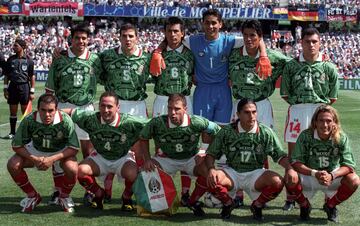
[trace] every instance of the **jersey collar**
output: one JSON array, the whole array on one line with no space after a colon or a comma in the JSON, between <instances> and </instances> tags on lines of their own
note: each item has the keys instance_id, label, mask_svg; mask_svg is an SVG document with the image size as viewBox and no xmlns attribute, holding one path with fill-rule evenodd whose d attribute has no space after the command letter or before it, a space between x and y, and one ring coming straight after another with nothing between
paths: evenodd
<instances>
[{"instance_id":1,"label":"jersey collar","mask_svg":"<svg viewBox=\"0 0 360 226\"><path fill-rule=\"evenodd\" d=\"M319 137L317 129L316 130L315 128L314 133L313 135L314 139L322 141L321 140L321 138ZM331 136L330 135L329 140L332 140Z\"/></svg>"},{"instance_id":2,"label":"jersey collar","mask_svg":"<svg viewBox=\"0 0 360 226\"><path fill-rule=\"evenodd\" d=\"M171 128L181 127L185 127L190 125L190 118L188 114L184 114L183 119L183 123L179 126L176 125L172 123L169 117L167 117L168 121L168 127Z\"/></svg>"},{"instance_id":3,"label":"jersey collar","mask_svg":"<svg viewBox=\"0 0 360 226\"><path fill-rule=\"evenodd\" d=\"M320 51L319 54L318 58L314 61L317 62L322 62L323 60L323 55ZM303 52L301 52L299 57L299 61L302 62L306 62L305 58L304 60Z\"/></svg>"},{"instance_id":4,"label":"jersey collar","mask_svg":"<svg viewBox=\"0 0 360 226\"><path fill-rule=\"evenodd\" d=\"M255 134L259 132L259 128L258 123L257 121L254 126L250 131L246 132L242 127L240 123L240 119L238 122L237 128L239 133L250 133Z\"/></svg>"},{"instance_id":5,"label":"jersey collar","mask_svg":"<svg viewBox=\"0 0 360 226\"><path fill-rule=\"evenodd\" d=\"M142 52L140 48L137 46L136 45L136 49L132 55L137 57L141 56ZM118 54L121 55L119 54L124 54L122 50L121 45L118 49Z\"/></svg>"},{"instance_id":6,"label":"jersey collar","mask_svg":"<svg viewBox=\"0 0 360 226\"><path fill-rule=\"evenodd\" d=\"M116 115L114 121L107 125L109 125L114 127L118 127L118 126L120 123L120 117L119 113L116 113ZM102 119L104 118L100 117L101 119L101 124L108 124Z\"/></svg>"},{"instance_id":7,"label":"jersey collar","mask_svg":"<svg viewBox=\"0 0 360 226\"><path fill-rule=\"evenodd\" d=\"M88 49L85 49L84 53L77 58L85 60L89 58L90 51L89 53ZM68 51L68 57L72 58L76 58L77 57L71 50L71 48L69 48Z\"/></svg>"},{"instance_id":8,"label":"jersey collar","mask_svg":"<svg viewBox=\"0 0 360 226\"><path fill-rule=\"evenodd\" d=\"M60 123L62 120L63 119L61 114L60 111L57 111L55 114L53 123L51 124L54 125ZM44 124L43 123L41 119L40 114L37 110L34 115L35 119L36 122Z\"/></svg>"},{"instance_id":9,"label":"jersey collar","mask_svg":"<svg viewBox=\"0 0 360 226\"><path fill-rule=\"evenodd\" d=\"M242 55L244 56L248 56L249 55L247 51L245 46L243 46L242 51ZM259 58L260 57L260 53L258 50L256 57L255 55L255 59Z\"/></svg>"},{"instance_id":10,"label":"jersey collar","mask_svg":"<svg viewBox=\"0 0 360 226\"><path fill-rule=\"evenodd\" d=\"M174 49L170 48L172 47L167 46L166 50L169 51L177 51L178 53L182 53L184 48L184 46L182 43L178 48Z\"/></svg>"}]
</instances>

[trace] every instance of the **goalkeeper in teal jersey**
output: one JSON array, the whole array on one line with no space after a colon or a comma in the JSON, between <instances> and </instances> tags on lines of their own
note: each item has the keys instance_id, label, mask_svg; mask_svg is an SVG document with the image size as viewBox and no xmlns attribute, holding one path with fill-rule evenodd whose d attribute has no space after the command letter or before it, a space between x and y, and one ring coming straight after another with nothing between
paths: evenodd
<instances>
[{"instance_id":1,"label":"goalkeeper in teal jersey","mask_svg":"<svg viewBox=\"0 0 360 226\"><path fill-rule=\"evenodd\" d=\"M282 190L284 185L284 181L295 181L297 177L296 172L291 168L286 153L283 149L279 140L273 130L261 123L257 122L257 111L255 102L245 98L238 103L238 108L237 112L239 120L222 128L208 148L205 163L208 170L207 181L201 185L204 186L209 185L208 190L224 204L220 214L223 219L229 218L234 207L232 198L239 189L243 190L249 195L252 200L251 210L255 220L262 220L262 210L267 202L275 198ZM285 168L285 178L283 179L280 175L273 171L263 168L263 163L268 155L275 161ZM216 170L214 164L215 159L219 159L224 154L227 159L226 163L227 165Z\"/></svg>"},{"instance_id":2,"label":"goalkeeper in teal jersey","mask_svg":"<svg viewBox=\"0 0 360 226\"><path fill-rule=\"evenodd\" d=\"M320 53L320 33L314 28L308 28L303 30L301 43L303 50L298 59L295 59L287 63L283 71L280 93L283 99L290 104L287 117L284 134L285 142L288 142L288 151L290 156L299 135L302 131L308 128L313 114L316 108L322 104L331 104L337 100L339 84L338 79L338 74L335 65L322 59L326 57ZM285 211L293 208L294 202L288 199L284 207Z\"/></svg>"},{"instance_id":3,"label":"goalkeeper in teal jersey","mask_svg":"<svg viewBox=\"0 0 360 226\"><path fill-rule=\"evenodd\" d=\"M46 92L53 93L59 100L59 109L70 108L80 108L86 110L94 110L93 102L96 92L98 79L102 71L100 59L96 54L90 53L87 47L88 43L88 39L90 32L88 27L82 23L72 29L71 33L72 39L71 38L72 46L67 50L66 55L58 53L54 60L50 68L48 78L45 86ZM76 125L76 131L77 135L80 140L81 148L84 157L88 156L92 148L92 146L87 133ZM59 192L55 190L49 203L50 204L56 204ZM55 186L56 188L57 178L62 174L53 170Z\"/></svg>"},{"instance_id":4,"label":"goalkeeper in teal jersey","mask_svg":"<svg viewBox=\"0 0 360 226\"><path fill-rule=\"evenodd\" d=\"M125 189L122 196L122 210L127 211L134 210L131 199L132 193L132 185L136 178L138 171L138 167L135 161L134 153L129 151L137 141L141 130L146 122L145 119L127 114L119 113L118 108L119 100L117 95L111 91L107 91L102 94L100 98L99 108L99 112L79 110L64 109L64 111L71 114L74 122L78 124L80 128L84 129L89 135L94 148L91 154L79 164L78 177L79 182L86 190L91 191L94 195L92 206L99 209L103 209L103 201L105 193L104 189L99 186L96 182L95 177L104 176L108 175L109 173L114 174L119 178L125 178ZM140 146L142 151L148 150L148 144L140 141L139 148Z\"/></svg>"},{"instance_id":5,"label":"goalkeeper in teal jersey","mask_svg":"<svg viewBox=\"0 0 360 226\"><path fill-rule=\"evenodd\" d=\"M299 174L299 180L288 188L296 199L300 206L300 218L307 221L310 217L311 206L309 200L314 196L317 191L322 191L327 195L323 209L327 214L328 220L338 222L338 213L336 206L350 197L356 190L360 183L359 177L354 171L355 163L351 150L348 137L341 129L339 118L335 109L328 105L320 105L316 110L312 118L310 127L302 132L297 140L295 147L291 155L291 161L294 168Z\"/></svg>"},{"instance_id":6,"label":"goalkeeper in teal jersey","mask_svg":"<svg viewBox=\"0 0 360 226\"><path fill-rule=\"evenodd\" d=\"M64 172L58 188L59 192L58 203L65 212L74 212L74 203L69 195L76 182L76 177L78 169L78 165L76 159L76 155L79 148L79 144L71 118L66 114L58 110L58 103L56 97L51 94L44 94L39 97L37 110L28 116L22 121L12 142L12 147L16 154L9 159L7 167L10 174L16 183L28 196L21 201L22 212L31 212L40 203L42 199L40 195L31 184L24 169L34 167L41 171L45 171L53 166L59 171Z\"/></svg>"},{"instance_id":7,"label":"goalkeeper in teal jersey","mask_svg":"<svg viewBox=\"0 0 360 226\"><path fill-rule=\"evenodd\" d=\"M256 72L256 67L260 54L259 47L263 34L260 22L256 20L246 20L242 25L242 29L241 29L244 39L244 47L233 49L229 58L229 77L233 96L235 100L233 105L232 118L232 122L236 121L237 103L243 98L249 98L256 101L257 109L257 120L273 129L274 123L272 106L268 98L272 95L275 89L275 83L281 74L286 62L292 60L281 53L270 49L266 50L269 59L272 67L272 74L264 78L258 76Z\"/></svg>"},{"instance_id":8,"label":"goalkeeper in teal jersey","mask_svg":"<svg viewBox=\"0 0 360 226\"><path fill-rule=\"evenodd\" d=\"M144 52L137 46L138 40L138 32L136 27L132 24L126 23L121 26L120 31L120 38L121 46L114 49L107 50L101 53L100 56L104 70L104 73L101 77L101 83L105 86L105 90L110 91L114 91L118 96L120 100L120 112L138 116L140 117L147 118L147 113L145 101L147 97L146 90L146 83L149 76L149 62L150 58L149 54Z\"/></svg>"},{"instance_id":9,"label":"goalkeeper in teal jersey","mask_svg":"<svg viewBox=\"0 0 360 226\"><path fill-rule=\"evenodd\" d=\"M153 107L153 117L167 114L167 109L168 95L178 93L185 95L187 103L187 113L192 115L192 104L190 96L191 92L193 69L194 71L194 61L193 56L190 50L181 43L185 35L184 30L184 21L177 17L170 17L165 21L164 30L167 45L166 49L161 53L167 66L166 67L159 76L154 76L155 84L154 91L156 96Z\"/></svg>"}]
</instances>

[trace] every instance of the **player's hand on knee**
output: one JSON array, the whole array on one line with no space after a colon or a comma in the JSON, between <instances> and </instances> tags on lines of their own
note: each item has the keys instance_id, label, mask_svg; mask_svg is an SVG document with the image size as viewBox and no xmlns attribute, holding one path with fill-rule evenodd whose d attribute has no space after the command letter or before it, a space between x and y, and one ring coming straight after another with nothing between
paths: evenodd
<instances>
[{"instance_id":1,"label":"player's hand on knee","mask_svg":"<svg viewBox=\"0 0 360 226\"><path fill-rule=\"evenodd\" d=\"M207 183L208 187L213 188L215 188L217 184L219 181L218 174L215 169L210 169L208 175L207 179Z\"/></svg>"},{"instance_id":2,"label":"player's hand on knee","mask_svg":"<svg viewBox=\"0 0 360 226\"><path fill-rule=\"evenodd\" d=\"M266 56L260 56L258 62L256 66L256 72L258 75L260 79L264 80L268 78L272 74L272 70L271 63L268 57Z\"/></svg>"},{"instance_id":3,"label":"player's hand on knee","mask_svg":"<svg viewBox=\"0 0 360 226\"><path fill-rule=\"evenodd\" d=\"M155 50L152 55L150 63L150 74L154 76L158 76L161 75L163 69L164 70L166 67L165 62L163 58L160 50Z\"/></svg>"},{"instance_id":4,"label":"player's hand on knee","mask_svg":"<svg viewBox=\"0 0 360 226\"><path fill-rule=\"evenodd\" d=\"M285 176L284 179L285 184L290 185L294 185L298 183L298 176L297 172L293 169L289 169L285 172Z\"/></svg>"}]
</instances>

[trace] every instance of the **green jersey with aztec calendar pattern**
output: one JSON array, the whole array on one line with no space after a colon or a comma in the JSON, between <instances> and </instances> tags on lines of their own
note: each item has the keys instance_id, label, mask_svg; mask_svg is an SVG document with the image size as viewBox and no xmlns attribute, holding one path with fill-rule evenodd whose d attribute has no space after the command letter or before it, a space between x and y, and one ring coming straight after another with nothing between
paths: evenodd
<instances>
[{"instance_id":1,"label":"green jersey with aztec calendar pattern","mask_svg":"<svg viewBox=\"0 0 360 226\"><path fill-rule=\"evenodd\" d=\"M55 116L54 123L49 125L42 124L39 113L36 111L26 117L22 120L14 138L12 142L12 147L20 147L25 145L32 141L34 146L38 151L52 153L60 151L66 147L72 147L79 150L79 144L77 136L75 131L75 127L73 122L69 116L63 112L57 111Z\"/></svg>"},{"instance_id":2,"label":"green jersey with aztec calendar pattern","mask_svg":"<svg viewBox=\"0 0 360 226\"><path fill-rule=\"evenodd\" d=\"M115 49L106 50L100 54L101 61L105 72L101 78L101 83L105 86L105 90L110 91L114 91L118 96L122 100L134 101L138 101L143 100L147 98L146 89L146 83L149 76L149 67L150 55L139 50L137 55L126 56L124 53L118 54L118 48Z\"/></svg>"},{"instance_id":3,"label":"green jersey with aztec calendar pattern","mask_svg":"<svg viewBox=\"0 0 360 226\"><path fill-rule=\"evenodd\" d=\"M267 49L267 55L271 63L272 67L272 75L264 80L260 79L257 74L255 69L258 62L258 58L253 58L247 55L245 57L242 52L244 47L242 48L233 49L230 55L229 60L229 71L230 79L232 83L232 92L235 99L251 98L255 101L260 101L265 99L271 96L275 89L275 85L276 81L282 73L283 68L287 62L292 59L287 57L281 53L273 50Z\"/></svg>"},{"instance_id":4,"label":"green jersey with aztec calendar pattern","mask_svg":"<svg viewBox=\"0 0 360 226\"><path fill-rule=\"evenodd\" d=\"M280 95L285 98L290 105L308 103L321 103L330 104L332 99L336 100L338 96L339 83L338 80L338 74L335 65L329 62L317 61L311 64L306 62L301 62L297 59L293 59L285 65L283 73L280 91Z\"/></svg>"},{"instance_id":5,"label":"green jersey with aztec calendar pattern","mask_svg":"<svg viewBox=\"0 0 360 226\"><path fill-rule=\"evenodd\" d=\"M190 50L184 47L182 52L180 53L176 50L166 51L162 53L166 66L166 68L159 77L154 77L155 83L154 91L157 95L168 96L175 93L180 93L187 96L191 94L192 76L194 65L194 61L193 56Z\"/></svg>"},{"instance_id":6,"label":"green jersey with aztec calendar pattern","mask_svg":"<svg viewBox=\"0 0 360 226\"><path fill-rule=\"evenodd\" d=\"M253 171L254 170L263 168L264 161L266 160L268 155L272 157L273 161L277 162L282 158L287 156L287 153L282 149L281 143L272 129L258 122L258 127L256 133L252 133L238 132L238 121L222 128L220 132L216 135L214 140L210 145L206 153L213 156L219 160L224 153L227 159L226 164L235 170L240 173Z\"/></svg>"},{"instance_id":7,"label":"green jersey with aztec calendar pattern","mask_svg":"<svg viewBox=\"0 0 360 226\"><path fill-rule=\"evenodd\" d=\"M72 119L78 126L89 134L90 139L96 150L101 156L108 160L117 160L126 155L135 142L138 140L140 132L144 126L146 122L144 119L133 116L126 114L119 113L119 117L117 122L115 126L107 124L101 122L100 113L98 112L79 110L78 109L72 112Z\"/></svg>"},{"instance_id":8,"label":"green jersey with aztec calendar pattern","mask_svg":"<svg viewBox=\"0 0 360 226\"><path fill-rule=\"evenodd\" d=\"M202 132L206 132L215 135L220 129L220 127L214 123L212 123L206 119L202 117L193 115L188 117L189 122L187 126L178 126L174 128L170 128L169 124L169 120L166 114L155 118L154 118L145 126L140 135L141 139L149 139L154 138L155 146L160 148L166 157L173 159L188 159L197 154L199 150L200 145L199 141Z\"/></svg>"},{"instance_id":9,"label":"green jersey with aztec calendar pattern","mask_svg":"<svg viewBox=\"0 0 360 226\"><path fill-rule=\"evenodd\" d=\"M324 170L330 173L332 171L337 168L341 166L347 166L354 169L356 165L354 159L349 142L348 137L343 133L340 134L340 140L338 144L334 144L333 140L321 140L314 137L314 133L311 129L307 129L302 132L299 136L296 143L295 148L291 155L290 159L291 163L300 162L312 169L320 170Z\"/></svg>"},{"instance_id":10,"label":"green jersey with aztec calendar pattern","mask_svg":"<svg viewBox=\"0 0 360 226\"><path fill-rule=\"evenodd\" d=\"M55 92L55 94L61 102L68 102L80 106L88 104L92 102L96 94L97 86L97 81L102 71L100 59L97 55L89 52L87 59L81 59L76 57L72 58L66 56L62 56L59 58L54 60L50 68L48 78L45 87L47 90Z\"/></svg>"}]
</instances>

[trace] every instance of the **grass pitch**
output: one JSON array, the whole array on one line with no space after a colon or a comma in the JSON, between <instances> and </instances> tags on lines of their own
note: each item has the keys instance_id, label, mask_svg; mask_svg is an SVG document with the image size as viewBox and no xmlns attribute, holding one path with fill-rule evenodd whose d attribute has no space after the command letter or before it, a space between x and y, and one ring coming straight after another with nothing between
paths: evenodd
<instances>
[{"instance_id":1,"label":"grass pitch","mask_svg":"<svg viewBox=\"0 0 360 226\"><path fill-rule=\"evenodd\" d=\"M240 209L234 210L230 220L224 221L219 218L220 211L216 209L205 209L207 215L203 218L194 217L191 211L186 208L181 207L176 215L169 217L139 217L134 213L127 213L121 212L120 196L124 186L114 179L113 200L111 204L106 204L103 211L90 209L82 205L82 198L84 191L78 183L71 194L77 206L73 214L63 213L59 206L50 206L46 204L52 191L51 171L42 172L32 169L27 170L30 179L34 186L43 197L42 203L30 214L20 213L19 201L25 196L10 178L6 168L7 160L13 154L9 140L0 140L0 226L7 225L87 225L154 225L158 226L165 225L214 225L218 226L227 225L256 225L260 223L253 220L249 208L250 200L245 194L245 206ZM266 225L316 225L331 224L326 219L326 213L322 211L324 195L319 192L311 202L313 207L311 215L312 219L305 223L299 220L299 208L289 212L284 212L281 208L284 202L285 195L284 191L278 198L269 203L267 208L263 211L265 219L261 224ZM360 164L359 140L360 126L359 120L360 104L359 91L340 91L339 100L333 106L339 110L343 129L349 136L356 162ZM343 225L359 225L360 221L358 203L360 203L360 191L338 207L340 220ZM283 141L283 133L287 104L281 99L277 90L271 98L273 104L277 134ZM0 99L0 134L5 136L9 131L8 117L9 111L3 95ZM150 113L154 97L151 84L149 85L149 96L147 102ZM282 175L284 170L274 163L270 161L270 167ZM36 91L37 98L43 91L44 83L38 82ZM179 189L179 175L174 180ZM100 88L98 94L104 89Z\"/></svg>"}]
</instances>

